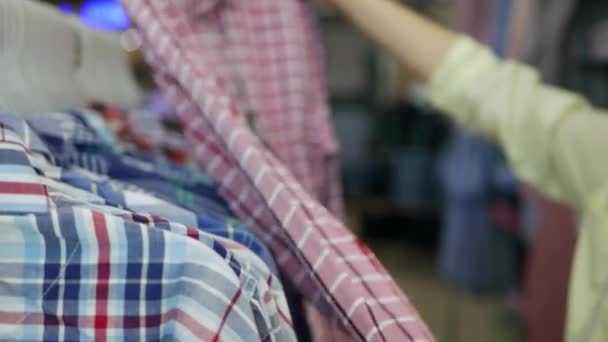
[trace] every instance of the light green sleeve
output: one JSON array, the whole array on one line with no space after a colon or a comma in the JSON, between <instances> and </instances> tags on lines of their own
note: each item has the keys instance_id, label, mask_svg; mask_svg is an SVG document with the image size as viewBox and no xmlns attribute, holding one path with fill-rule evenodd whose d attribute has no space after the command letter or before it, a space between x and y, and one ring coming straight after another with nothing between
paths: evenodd
<instances>
[{"instance_id":1,"label":"light green sleeve","mask_svg":"<svg viewBox=\"0 0 608 342\"><path fill-rule=\"evenodd\" d=\"M507 155L514 172L522 179L552 197L572 205L579 209L585 205L592 193L603 185L608 177L608 113L603 113L592 107L582 96L543 84L534 68L512 61L501 61L486 48L470 39L463 37L455 43L439 70L435 73L429 86L430 100L436 108L452 118L463 127L476 132L500 144Z\"/></svg>"}]
</instances>

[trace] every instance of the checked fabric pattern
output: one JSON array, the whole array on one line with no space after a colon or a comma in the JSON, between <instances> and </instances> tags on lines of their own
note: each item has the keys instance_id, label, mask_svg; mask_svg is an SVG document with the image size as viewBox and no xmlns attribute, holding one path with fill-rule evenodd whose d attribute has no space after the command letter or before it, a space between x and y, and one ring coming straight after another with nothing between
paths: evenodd
<instances>
[{"instance_id":1,"label":"checked fabric pattern","mask_svg":"<svg viewBox=\"0 0 608 342\"><path fill-rule=\"evenodd\" d=\"M47 178L56 168L50 161L47 148L24 121L6 114L0 114L0 228L3 238L0 242L0 264L2 271L0 318L0 340L46 341L123 340L287 341L296 340L282 286L270 269L255 253L239 243L149 214L139 214L106 205L102 197Z\"/></svg>"},{"instance_id":2,"label":"checked fabric pattern","mask_svg":"<svg viewBox=\"0 0 608 342\"><path fill-rule=\"evenodd\" d=\"M100 197L48 178L47 172L54 168L41 141L23 120L0 113L0 229L3 237L0 241L0 261L2 280L0 288L0 340L41 341L130 340L292 341L296 339L282 286L267 266L255 253L239 243L149 214L139 214L108 206Z\"/></svg>"},{"instance_id":3,"label":"checked fabric pattern","mask_svg":"<svg viewBox=\"0 0 608 342\"><path fill-rule=\"evenodd\" d=\"M305 1L274 1L268 0L246 1L188 0L174 2L183 6L179 10L189 13L190 33L180 36L182 40L197 44L197 58L211 70L227 94L238 108L240 114L248 119L265 144L288 168L305 188L332 211L342 216L343 208L337 162L338 146L328 108L319 37L309 3Z\"/></svg>"},{"instance_id":4,"label":"checked fabric pattern","mask_svg":"<svg viewBox=\"0 0 608 342\"><path fill-rule=\"evenodd\" d=\"M431 341L432 336L412 305L374 256L343 224L312 198L292 173L288 171L251 130L235 101L216 72L216 65L210 64L204 56L207 49L205 39L220 39L211 35L200 35L203 30L218 30L226 28L206 24L205 16L213 15L222 6L228 6L232 9L276 8L276 2L262 0L213 2L209 1L122 0L141 34L147 58L155 68L159 83L176 104L178 113L198 159L218 185L231 208L274 252L279 266L302 293L328 315L339 320L354 339L372 341ZM238 12L233 20L252 20L256 14L260 20L278 13L255 12L251 13ZM275 39L282 39L282 33L271 24L261 26L257 34L267 34ZM287 8L297 1L281 1ZM253 2L257 6L245 7ZM301 44L297 41L284 44Z\"/></svg>"}]
</instances>

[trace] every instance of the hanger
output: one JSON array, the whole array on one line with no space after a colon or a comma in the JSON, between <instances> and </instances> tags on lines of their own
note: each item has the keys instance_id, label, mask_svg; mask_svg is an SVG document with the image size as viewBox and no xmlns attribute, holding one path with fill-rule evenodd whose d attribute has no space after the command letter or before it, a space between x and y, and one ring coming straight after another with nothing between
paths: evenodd
<instances>
[{"instance_id":1,"label":"hanger","mask_svg":"<svg viewBox=\"0 0 608 342\"><path fill-rule=\"evenodd\" d=\"M90 101L100 101L104 103L116 105L129 109L141 104L142 98L142 92L134 79L129 62L127 53L122 47L119 34L91 30L78 23L77 29L82 47L82 63L77 76L84 91Z\"/></svg>"}]
</instances>

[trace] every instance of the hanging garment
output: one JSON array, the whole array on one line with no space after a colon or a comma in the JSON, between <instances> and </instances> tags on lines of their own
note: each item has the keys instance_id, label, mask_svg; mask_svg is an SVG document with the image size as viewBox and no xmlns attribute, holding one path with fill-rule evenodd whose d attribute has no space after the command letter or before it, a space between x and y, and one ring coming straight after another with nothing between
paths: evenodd
<instances>
[{"instance_id":1,"label":"hanging garment","mask_svg":"<svg viewBox=\"0 0 608 342\"><path fill-rule=\"evenodd\" d=\"M608 99L606 95L608 91L608 59L603 59L595 53L597 49L596 45L606 47L606 33L601 40L602 23L607 28L608 3L586 0L578 0L574 7L568 25L564 31L561 45L558 53L560 57L558 85L584 95L594 106L608 108Z\"/></svg>"},{"instance_id":2,"label":"hanging garment","mask_svg":"<svg viewBox=\"0 0 608 342\"><path fill-rule=\"evenodd\" d=\"M24 340L134 340L190 339L250 341L255 335L261 340L295 340L284 298L278 286L272 291L272 274L253 253L244 254L245 247L185 226L154 217L141 215L89 201L96 195L53 182L34 163L40 165L45 156L30 148L30 142L39 140L27 127L21 125L22 137L4 119L0 125L0 171L2 175L0 186L1 217L0 222L4 237L0 243L3 282L7 285L0 288L3 304L0 314L0 338Z\"/></svg>"},{"instance_id":3,"label":"hanging garment","mask_svg":"<svg viewBox=\"0 0 608 342\"><path fill-rule=\"evenodd\" d=\"M86 121L81 120L77 110L71 113L54 112L46 113L40 118L29 120L30 124L53 152L58 165L66 167L78 166L90 171L110 176L115 179L127 182L149 191L171 203L175 203L189 210L219 219L231 216L228 206L224 200L217 192L211 180L202 174L179 167L147 155L131 151L120 151L120 147L104 145L104 141L100 139L98 134L88 126Z\"/></svg>"},{"instance_id":4,"label":"hanging garment","mask_svg":"<svg viewBox=\"0 0 608 342\"><path fill-rule=\"evenodd\" d=\"M589 48L589 58L592 63L603 64L608 64L608 47L606 43L608 40L608 20L604 14L602 21L600 19L599 22L594 23L588 38Z\"/></svg>"},{"instance_id":5,"label":"hanging garment","mask_svg":"<svg viewBox=\"0 0 608 342\"><path fill-rule=\"evenodd\" d=\"M607 306L602 304L607 298L608 272L604 266L608 226L606 211L608 207L607 182L608 164L603 156L608 120L604 110L593 107L580 95L542 84L538 73L529 67L511 61L501 62L487 49L468 39L462 39L456 42L443 63L433 77L430 87L431 102L459 123L501 144L516 174L546 194L579 210L584 211L583 226L579 233L570 284L566 341L606 341L608 337Z\"/></svg>"},{"instance_id":6,"label":"hanging garment","mask_svg":"<svg viewBox=\"0 0 608 342\"><path fill-rule=\"evenodd\" d=\"M201 164L218 185L234 212L260 236L275 253L280 268L306 298L310 299L327 314L338 319L354 338L362 340L433 340L431 335L413 307L375 257L344 225L317 202L310 195L249 128L247 123L213 71L213 64L207 64L203 53L208 50L199 32L219 29L203 20L207 16L213 16L213 12L196 11L188 5L209 6L236 6L228 2L188 2L156 1L123 1L127 10L141 33L147 57L156 70L159 83L176 104L178 114ZM284 11L297 9L303 3L288 1L282 2L248 1L237 5L275 4L280 11L268 14L289 20ZM268 38L273 39L274 31L268 26ZM286 43L290 46L299 44L300 40ZM237 21L246 22L246 18L232 17ZM264 36L264 32L255 32Z\"/></svg>"},{"instance_id":7,"label":"hanging garment","mask_svg":"<svg viewBox=\"0 0 608 342\"><path fill-rule=\"evenodd\" d=\"M243 288L251 294L252 300L251 308L254 315L256 325L261 341L297 341L291 320L284 291L278 279L255 254L243 246L230 240L224 239L201 232L200 229L190 228L155 216L147 215L130 214L123 215L136 222L151 225L156 228L167 230L197 240L212 249L225 260L236 275L240 277ZM196 339L205 340L201 336L196 336Z\"/></svg>"},{"instance_id":8,"label":"hanging garment","mask_svg":"<svg viewBox=\"0 0 608 342\"><path fill-rule=\"evenodd\" d=\"M438 265L441 276L451 284L472 293L493 293L504 292L511 284L510 267L502 266L508 255L515 255L515 246L501 242L502 233L491 211L492 205L500 199L499 192L516 193L517 189L514 178L504 165L504 161L498 148L484 139L458 128L441 161L440 176L445 200ZM511 53L510 44L510 37L512 18L512 8L517 0L457 0L457 27L462 27L466 33L490 45L499 56ZM499 173L506 174L507 182L514 185L508 186L498 185ZM500 187L502 191L496 191Z\"/></svg>"},{"instance_id":9,"label":"hanging garment","mask_svg":"<svg viewBox=\"0 0 608 342\"><path fill-rule=\"evenodd\" d=\"M577 236L576 231L576 223L570 209L550 201L531 191L526 191L527 201L532 203L536 212L532 228L536 230L533 243L530 247L530 255L525 280L525 295L526 341L531 342L556 341L565 341L566 313L568 298L568 288Z\"/></svg>"},{"instance_id":10,"label":"hanging garment","mask_svg":"<svg viewBox=\"0 0 608 342\"><path fill-rule=\"evenodd\" d=\"M440 169L440 176L445 194L445 204L443 208L443 226L438 257L438 267L440 275L450 284L473 294L503 293L513 287L513 270L509 261L514 255L515 247L500 229L491 209L501 193L515 193L516 182L506 166L499 150L489 142L465 132L459 132L445 152Z\"/></svg>"},{"instance_id":11,"label":"hanging garment","mask_svg":"<svg viewBox=\"0 0 608 342\"><path fill-rule=\"evenodd\" d=\"M454 0L455 20L455 26L459 31L464 32L481 41L487 42L492 41L493 37L495 36L496 24L494 20L496 18L495 14L498 6L498 0Z\"/></svg>"},{"instance_id":12,"label":"hanging garment","mask_svg":"<svg viewBox=\"0 0 608 342\"><path fill-rule=\"evenodd\" d=\"M566 33L569 23L576 6L577 0L562 0L558 1L546 0L532 1L531 7L530 26L530 50L528 51L526 61L531 64L537 67L544 80L549 83L557 83L560 77L563 53L562 48L565 41Z\"/></svg>"},{"instance_id":13,"label":"hanging garment","mask_svg":"<svg viewBox=\"0 0 608 342\"><path fill-rule=\"evenodd\" d=\"M91 192L104 200L104 204L140 213L147 213L162 217L174 222L189 226L194 226L208 233L235 241L251 250L261 258L274 274L278 274L274 260L266 246L241 224L224 220L217 220L202 214L193 212L156 197L135 186L77 169L68 170L61 168L36 163L36 167L44 172L48 178L54 179L82 190Z\"/></svg>"},{"instance_id":14,"label":"hanging garment","mask_svg":"<svg viewBox=\"0 0 608 342\"><path fill-rule=\"evenodd\" d=\"M512 6L510 20L508 25L509 31L507 39L507 46L505 52L506 57L520 60L526 56L531 46L532 37L535 33L532 29L532 14L533 0L512 0Z\"/></svg>"},{"instance_id":15,"label":"hanging garment","mask_svg":"<svg viewBox=\"0 0 608 342\"><path fill-rule=\"evenodd\" d=\"M53 161L55 157L39 137L38 132L30 132L30 127L21 119L8 114L0 113L0 123L13 127L19 136L29 136L29 149L46 157L34 163L36 168L44 172L47 178L53 179L98 196L96 201L107 205L140 213L150 213L184 225L198 227L208 233L228 238L246 246L261 257L274 274L278 274L274 260L266 246L258 239L242 224L229 218L221 219L211 217L205 214L203 210L194 211L183 208L171 202L159 198L137 186L78 168L68 164L69 169L53 166L49 161ZM44 132L59 132L61 128L55 125L59 122L69 123L78 118L68 113L48 113L47 118L64 119L56 121L44 121ZM74 137L69 139L74 134L58 135L54 141L64 148L75 151L80 140ZM90 137L86 141L101 149L105 147L92 136L81 133L87 131L88 126L80 126L81 137ZM144 178L146 173L142 172L139 178Z\"/></svg>"},{"instance_id":16,"label":"hanging garment","mask_svg":"<svg viewBox=\"0 0 608 342\"><path fill-rule=\"evenodd\" d=\"M194 49L201 64L220 82L221 86L254 129L268 149L291 171L302 186L332 212L342 215L341 196L337 179L337 158L338 147L328 107L322 60L321 40L317 32L310 4L306 1L252 1L232 3L227 1L186 1L181 5L176 5L175 11L188 11L188 38L183 41Z\"/></svg>"},{"instance_id":17,"label":"hanging garment","mask_svg":"<svg viewBox=\"0 0 608 342\"><path fill-rule=\"evenodd\" d=\"M240 222L229 219L210 218L201 208L190 211L155 197L137 186L79 169L69 163L70 170L45 165L35 167L45 170L47 176L75 186L81 189L99 194L107 204L143 213L152 213L179 223L198 227L208 233L229 238L247 247L258 255L266 264L274 275L278 274L274 259L266 247ZM45 113L46 120L34 120L50 143L60 147L59 151L67 150L76 152L80 158L68 158L68 160L82 161L101 160L105 166L113 163L102 155L79 151L77 147L86 147L85 149L98 151L111 150L116 153L124 153L122 146L116 144L116 140L104 122L99 120L99 114L80 109L65 113ZM209 193L209 180L197 173L193 174L182 169L173 167L169 172L156 172L155 177L164 176L174 180L185 179L191 184L204 186L202 191ZM163 162L160 166L149 165L141 170L136 169L125 173L118 172L117 176L140 180L150 176L149 171L171 167ZM150 156L138 155L140 160L137 164L143 163L142 158L152 162ZM89 168L97 163L84 162L84 166ZM291 294L290 303L299 300ZM171 194L172 187L166 187L165 192ZM187 202L191 207L192 201ZM181 197L187 199L188 195ZM286 306L282 311L287 311ZM66 130L64 126L71 128ZM108 146L103 145L110 142Z\"/></svg>"},{"instance_id":18,"label":"hanging garment","mask_svg":"<svg viewBox=\"0 0 608 342\"><path fill-rule=\"evenodd\" d=\"M151 153L156 153L156 143L165 139L165 135L162 127L159 121L152 118L145 118L140 115L134 115L134 120L138 120L139 124L137 128L131 123L126 113L116 108L112 108L100 103L95 103L90 106L95 112L96 122L100 119L106 123L100 129L106 130L109 129L120 143L127 146L131 145L135 147L140 151ZM90 116L81 114L85 119ZM142 134L142 131L147 131L147 134ZM87 111L79 110L81 113Z\"/></svg>"},{"instance_id":19,"label":"hanging garment","mask_svg":"<svg viewBox=\"0 0 608 342\"><path fill-rule=\"evenodd\" d=\"M83 120L93 118L89 124L91 126L101 120L104 127L95 130L104 132L108 130L113 133L120 143L129 147L133 147L140 151L158 155L163 155L173 162L179 165L186 165L190 162L189 157L189 152L186 140L182 132L176 132L169 129L163 120L170 120L163 117L167 114L157 112L156 110L164 110L155 104L154 110L139 108L126 111L99 103L96 103L91 105L95 112L90 115L89 111L81 109L77 110Z\"/></svg>"}]
</instances>

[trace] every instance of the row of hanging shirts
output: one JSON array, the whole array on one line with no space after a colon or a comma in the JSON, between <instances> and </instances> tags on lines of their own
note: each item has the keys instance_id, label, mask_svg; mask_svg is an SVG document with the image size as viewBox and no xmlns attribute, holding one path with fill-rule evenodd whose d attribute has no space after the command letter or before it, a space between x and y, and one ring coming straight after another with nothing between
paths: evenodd
<instances>
[{"instance_id":1,"label":"row of hanging shirts","mask_svg":"<svg viewBox=\"0 0 608 342\"><path fill-rule=\"evenodd\" d=\"M321 52L310 4L294 0L278 2L241 2L232 6L199 7L190 2L122 0L141 38L143 51L155 72L155 79L172 102L194 157L214 182L200 173L116 144L117 137L103 120L116 116L101 105L95 113L82 108L94 101L132 109L140 100L116 37L86 30L71 19L29 0L2 0L1 9L0 65L14 81L0 84L0 110L8 113L0 127L0 161L6 163L0 183L0 206L6 215L0 219L5 239L0 242L0 279L10 285L0 289L4 305L0 305L0 336L20 340L208 340L212 341L295 340L294 327L308 317L313 332L331 332L329 340L406 341L433 341L433 337L416 310L370 250L340 221L341 203L336 158L338 147L333 138L320 58ZM246 63L248 72L235 82L249 81L256 106L255 125L261 135L256 136L246 124L237 100L218 68L205 55L219 50L234 57L243 47L227 44L233 33L251 43L248 52L257 51L264 67L246 58L222 66L235 72ZM293 288L292 295L285 295L274 264ZM300 299L307 309L306 318L291 310ZM151 121L129 122L132 133ZM286 44L267 44L268 37ZM247 224L234 220L232 212Z\"/></svg>"},{"instance_id":2,"label":"row of hanging shirts","mask_svg":"<svg viewBox=\"0 0 608 342\"><path fill-rule=\"evenodd\" d=\"M133 340L296 341L287 299L273 257L268 248L244 224L237 220L209 177L197 170L179 165L149 146L154 139L163 140L171 134L154 112L141 107L143 97L132 77L126 55L116 35L89 30L75 20L38 3L18 0L0 1L0 68L6 77L0 88L0 224L3 238L0 242L0 290L0 339L33 340ZM145 120L146 133L138 127L137 119Z\"/></svg>"}]
</instances>

